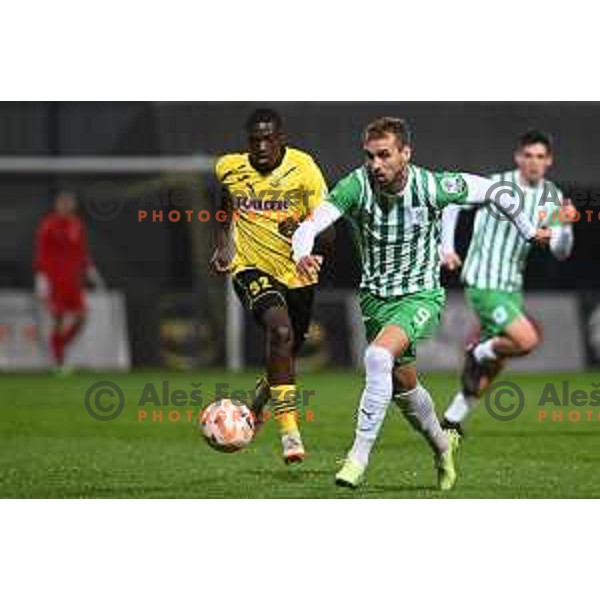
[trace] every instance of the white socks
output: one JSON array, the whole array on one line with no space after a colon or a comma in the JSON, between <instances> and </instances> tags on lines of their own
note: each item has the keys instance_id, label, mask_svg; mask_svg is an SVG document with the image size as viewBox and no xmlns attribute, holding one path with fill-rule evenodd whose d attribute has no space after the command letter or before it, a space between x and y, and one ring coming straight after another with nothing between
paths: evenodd
<instances>
[{"instance_id":1,"label":"white socks","mask_svg":"<svg viewBox=\"0 0 600 600\"><path fill-rule=\"evenodd\" d=\"M366 386L359 406L358 419L355 441L349 457L366 468L369 461L370 454L383 424L393 393L393 379L394 357L385 349L373 346L368 348L365 356L366 378Z\"/></svg>"},{"instance_id":2,"label":"white socks","mask_svg":"<svg viewBox=\"0 0 600 600\"><path fill-rule=\"evenodd\" d=\"M475 358L479 363L483 363L489 361L494 361L498 359L498 357L494 349L494 347L497 339L493 338L485 342L481 343L474 349L473 354Z\"/></svg>"},{"instance_id":3,"label":"white socks","mask_svg":"<svg viewBox=\"0 0 600 600\"><path fill-rule=\"evenodd\" d=\"M475 397L465 395L462 391L455 396L455 397L444 416L447 421L454 424L462 424L466 419L470 412L477 407L479 400Z\"/></svg>"},{"instance_id":4,"label":"white socks","mask_svg":"<svg viewBox=\"0 0 600 600\"><path fill-rule=\"evenodd\" d=\"M446 435L443 431L435 411L435 407L430 394L425 388L420 385L410 392L398 394L394 397L394 401L400 408L408 421L416 431L423 434L425 438L436 454L441 455L448 451L448 440Z\"/></svg>"},{"instance_id":5,"label":"white socks","mask_svg":"<svg viewBox=\"0 0 600 600\"><path fill-rule=\"evenodd\" d=\"M365 468L368 464L371 452L383 425L393 394L393 380L394 358L386 349L370 346L365 355L366 377L366 386L360 403L355 441L349 457ZM396 395L394 399L411 425L424 436L437 455L448 452L448 441L435 412L434 404L428 391L420 385L415 390Z\"/></svg>"}]
</instances>

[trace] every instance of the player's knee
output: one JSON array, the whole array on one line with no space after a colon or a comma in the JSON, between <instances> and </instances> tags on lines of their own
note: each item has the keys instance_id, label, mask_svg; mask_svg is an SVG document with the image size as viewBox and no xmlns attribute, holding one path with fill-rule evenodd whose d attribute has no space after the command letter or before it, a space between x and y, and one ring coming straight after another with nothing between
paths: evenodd
<instances>
[{"instance_id":1,"label":"player's knee","mask_svg":"<svg viewBox=\"0 0 600 600\"><path fill-rule=\"evenodd\" d=\"M368 375L373 374L387 374L391 375L394 365L394 358L390 352L384 348L376 346L370 346L365 353L365 367Z\"/></svg>"},{"instance_id":2,"label":"player's knee","mask_svg":"<svg viewBox=\"0 0 600 600\"><path fill-rule=\"evenodd\" d=\"M292 348L294 344L294 337L292 327L288 325L280 325L275 325L269 328L269 335L271 342L271 344L281 351Z\"/></svg>"},{"instance_id":3,"label":"player's knee","mask_svg":"<svg viewBox=\"0 0 600 600\"><path fill-rule=\"evenodd\" d=\"M521 352L525 355L532 353L540 344L541 340L539 334L534 327L531 326L524 330L519 338L518 343L519 348Z\"/></svg>"}]
</instances>

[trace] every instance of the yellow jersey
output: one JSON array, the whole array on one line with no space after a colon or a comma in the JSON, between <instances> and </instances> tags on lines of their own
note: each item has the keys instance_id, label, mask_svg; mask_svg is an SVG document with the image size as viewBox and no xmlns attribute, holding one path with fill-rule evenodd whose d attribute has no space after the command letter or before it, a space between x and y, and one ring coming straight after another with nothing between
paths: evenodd
<instances>
[{"instance_id":1,"label":"yellow jersey","mask_svg":"<svg viewBox=\"0 0 600 600\"><path fill-rule=\"evenodd\" d=\"M288 288L298 288L316 284L318 280L299 279L292 257L292 236L299 225L310 216L327 195L327 188L323 175L311 156L296 149L287 148L281 165L271 172L263 174L252 167L248 154L230 154L219 159L216 165L216 177L227 192L232 204L232 223L235 254L232 265L233 275L249 269L258 269L270 275Z\"/></svg>"}]
</instances>

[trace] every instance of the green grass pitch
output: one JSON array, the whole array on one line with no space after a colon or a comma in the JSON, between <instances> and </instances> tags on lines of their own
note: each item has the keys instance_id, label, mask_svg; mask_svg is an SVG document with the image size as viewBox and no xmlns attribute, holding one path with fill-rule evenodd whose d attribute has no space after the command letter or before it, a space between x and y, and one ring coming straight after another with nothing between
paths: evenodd
<instances>
[{"instance_id":1,"label":"green grass pitch","mask_svg":"<svg viewBox=\"0 0 600 600\"><path fill-rule=\"evenodd\" d=\"M167 421L169 408L164 408L164 423L138 422L139 400L146 383L153 382L160 391L164 379L172 388L191 392L193 383L202 383L204 390L214 389L216 382L228 382L232 389L252 389L255 373L232 375L210 370L197 375L142 372L126 375L79 374L61 380L47 375L3 375L0 380L0 497L7 498L363 498L531 498L600 497L599 408L593 408L592 423L584 415L580 423L568 423L566 408L563 422L538 422L538 400L549 376L513 376L509 377L524 388L528 406L517 420L509 422L494 421L482 406L469 424L469 436L463 446L460 459L461 478L457 489L446 496L435 491L432 459L425 442L409 428L395 407L391 406L384 432L373 457L366 486L358 492L336 489L332 482L338 463L351 443L355 409L363 381L359 373L333 372L303 375L302 385L317 392L308 409L314 412L314 422L302 425L309 458L305 464L290 470L281 463L275 423L269 423L246 452L228 456L216 453L201 442L185 417L177 424ZM85 392L94 382L105 379L116 382L125 391L126 408L117 420L103 423L93 420L84 408ZM455 388L455 376L427 375L424 379L441 411ZM551 375L551 382L569 381L572 387L590 391L600 379L600 373L579 375Z\"/></svg>"}]
</instances>

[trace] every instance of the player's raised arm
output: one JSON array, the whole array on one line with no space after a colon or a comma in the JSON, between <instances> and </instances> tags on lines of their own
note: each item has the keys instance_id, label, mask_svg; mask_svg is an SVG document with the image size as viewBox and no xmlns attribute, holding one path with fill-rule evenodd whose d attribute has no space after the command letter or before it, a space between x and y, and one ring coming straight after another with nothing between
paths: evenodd
<instances>
[{"instance_id":1,"label":"player's raised arm","mask_svg":"<svg viewBox=\"0 0 600 600\"><path fill-rule=\"evenodd\" d=\"M517 198L505 193L497 193L498 188L496 182L486 178L470 174L463 174L468 186L469 191L466 200L466 204L481 204L490 203L515 225L521 235L527 240L533 243L538 243L542 245L549 242L549 236L537 228L523 212Z\"/></svg>"},{"instance_id":2,"label":"player's raised arm","mask_svg":"<svg viewBox=\"0 0 600 600\"><path fill-rule=\"evenodd\" d=\"M537 228L523 212L519 200L514 195L498 189L498 184L490 179L466 173L459 174L441 174L437 176L438 196L438 201L444 207L449 204L470 205L482 205L487 203L491 204L511 222L517 229L522 237L531 243L541 246L549 246L551 234L548 230Z\"/></svg>"}]
</instances>

